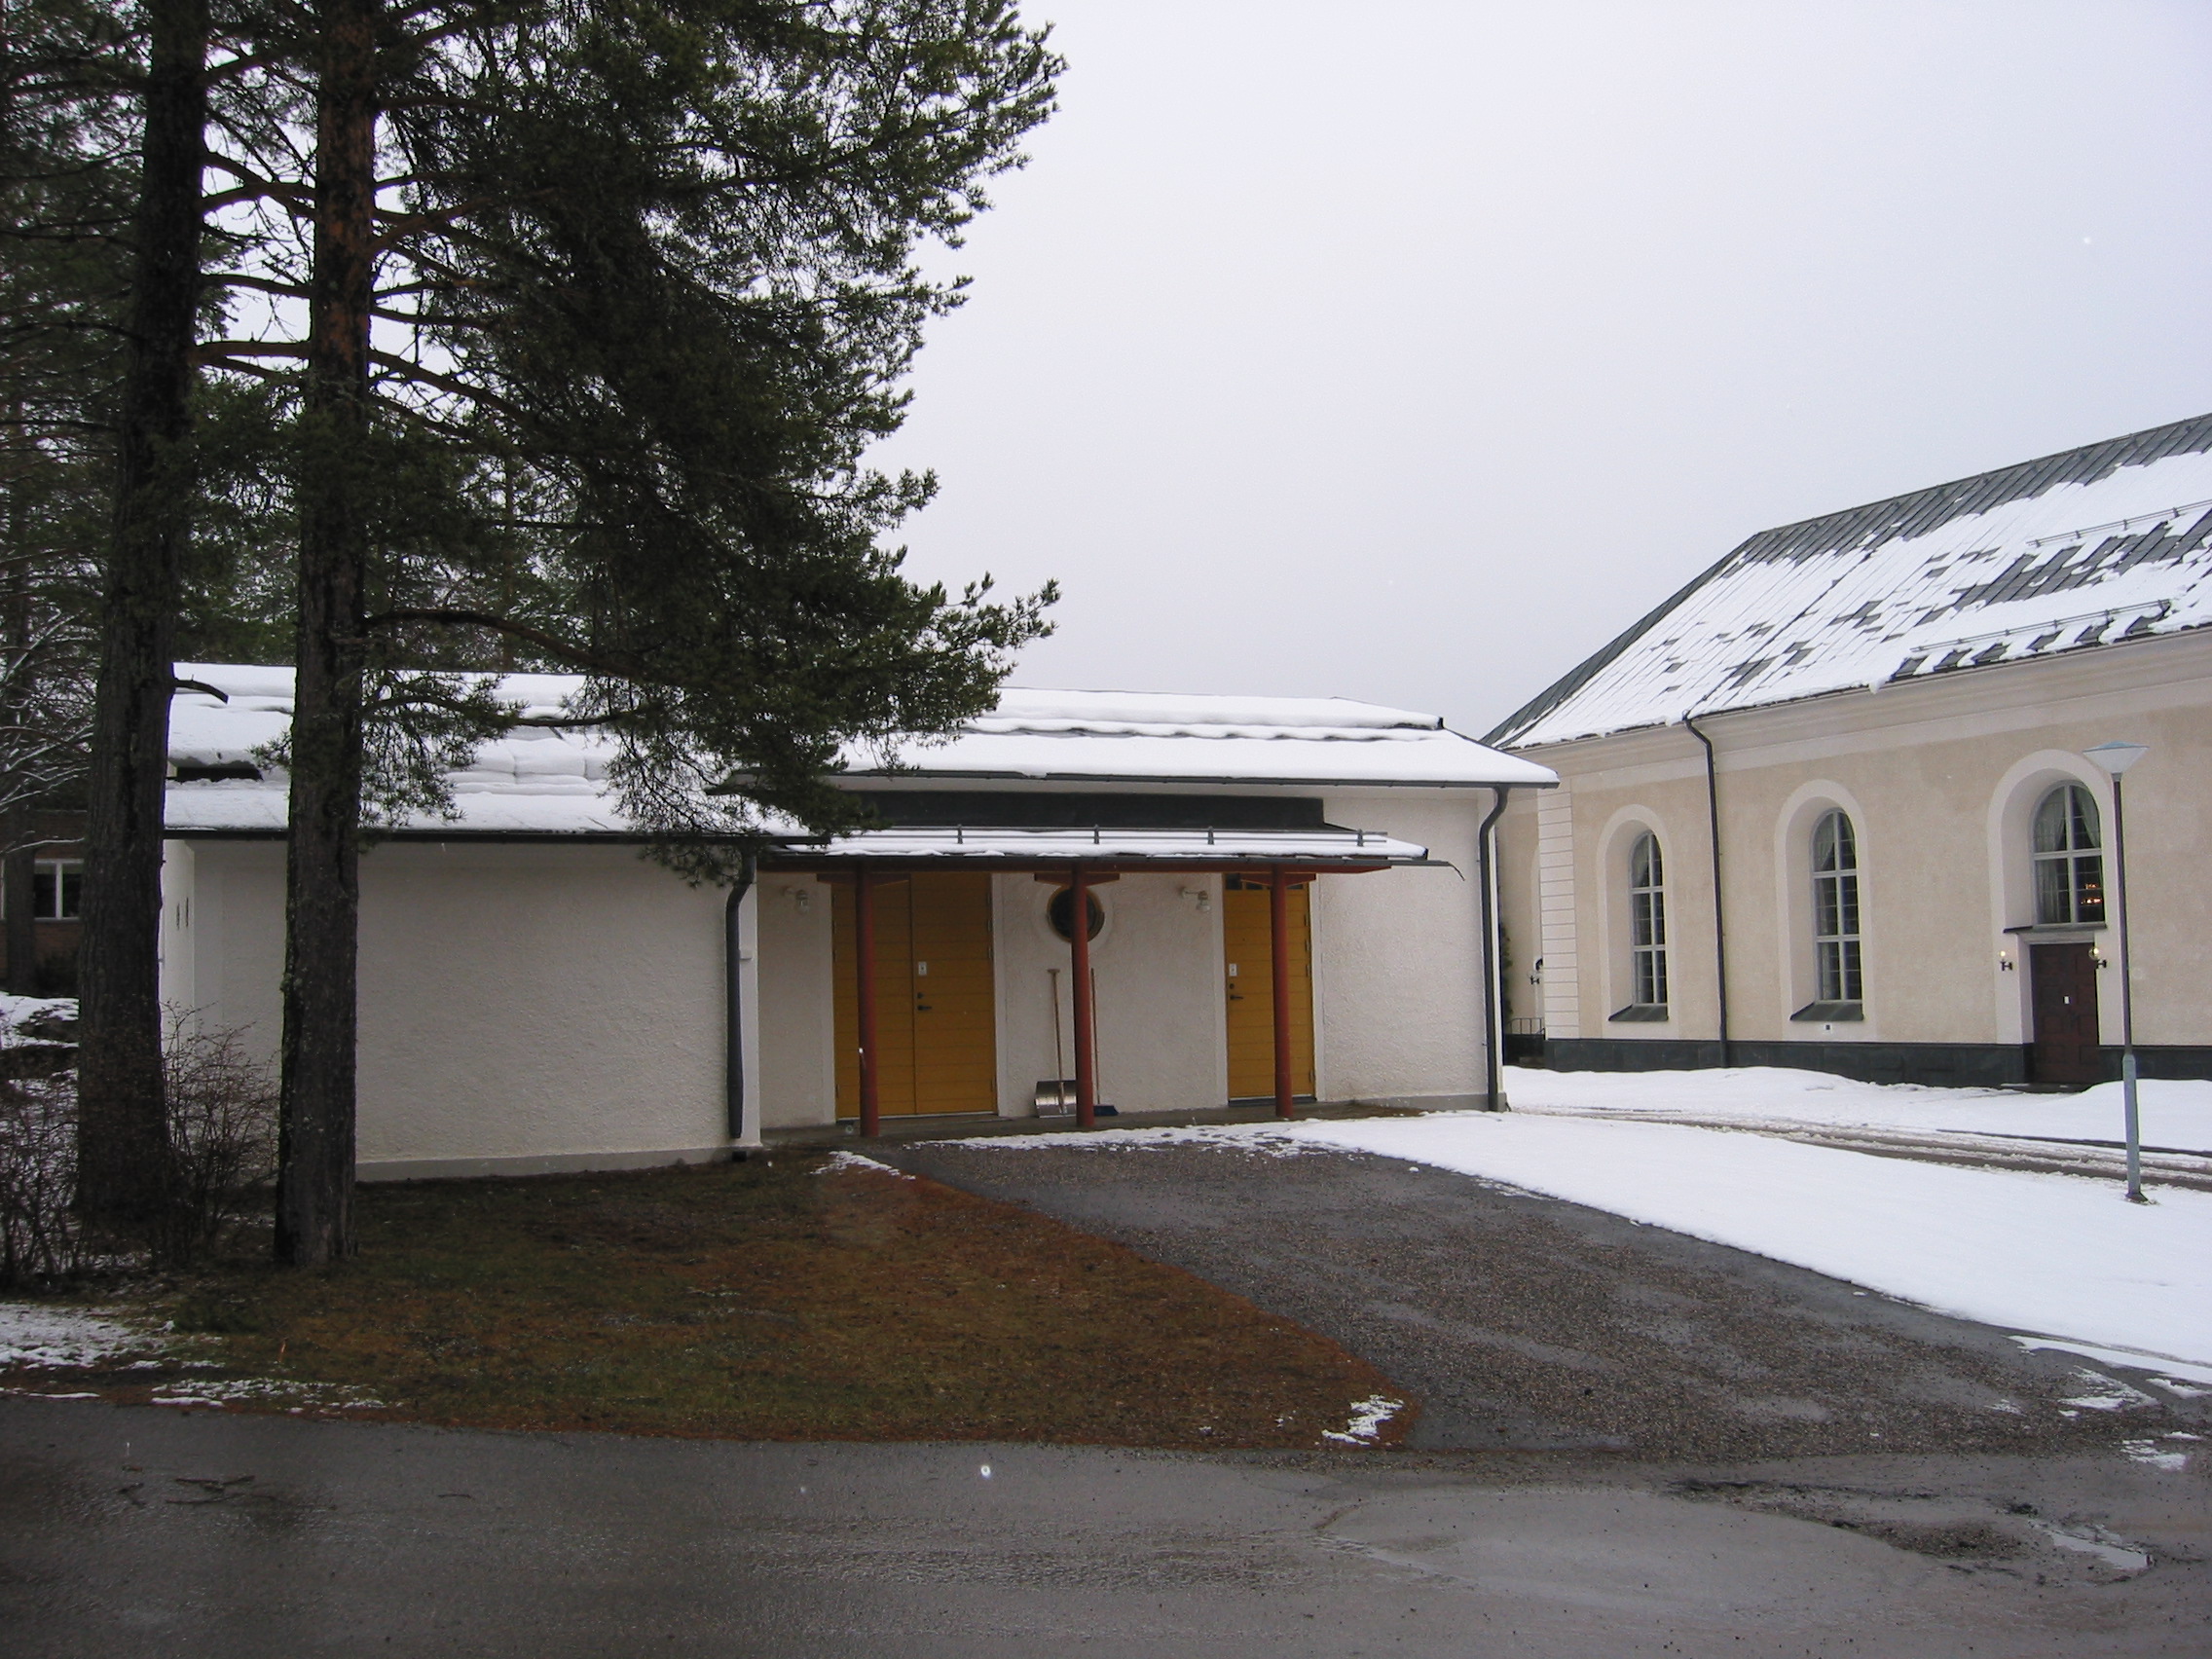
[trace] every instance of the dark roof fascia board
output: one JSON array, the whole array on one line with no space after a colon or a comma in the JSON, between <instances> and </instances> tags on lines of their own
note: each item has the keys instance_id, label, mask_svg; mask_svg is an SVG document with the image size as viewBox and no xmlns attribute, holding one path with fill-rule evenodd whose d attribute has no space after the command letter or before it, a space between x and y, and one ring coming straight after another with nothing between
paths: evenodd
<instances>
[{"instance_id":1,"label":"dark roof fascia board","mask_svg":"<svg viewBox=\"0 0 2212 1659\"><path fill-rule=\"evenodd\" d=\"M1449 861L1426 858L1417 860L1341 859L1304 855L1216 855L1201 857L1149 858L1108 853L1093 858L909 853L863 855L823 853L810 856L794 849L764 856L761 868L795 872L895 867L905 870L980 869L1002 873L1068 873L1079 867L1091 871L1139 874L1156 872L1227 873L1272 867L1332 873L1373 873L1395 868L1457 868Z\"/></svg>"},{"instance_id":2,"label":"dark roof fascia board","mask_svg":"<svg viewBox=\"0 0 2212 1659\"><path fill-rule=\"evenodd\" d=\"M1557 785L1537 780L1392 780L1370 778L1255 778L1238 776L1176 777L1115 774L1052 773L1045 777L992 770L929 772L918 776L923 781L939 779L1029 784L1042 790L1064 784L1146 785L1151 786L1191 785L1206 788L1243 785L1306 791L1387 789L1392 790L1547 789ZM916 775L900 773L843 773L839 777L876 781Z\"/></svg>"},{"instance_id":3,"label":"dark roof fascia board","mask_svg":"<svg viewBox=\"0 0 2212 1659\"><path fill-rule=\"evenodd\" d=\"M643 846L656 843L657 838L629 831L479 830L457 827L452 829L371 831L366 838L368 847L389 842L429 843L592 845ZM194 841L261 841L282 844L288 837L283 830L173 828L164 830L163 839ZM722 836L686 836L682 839L715 845L783 845L783 837Z\"/></svg>"}]
</instances>

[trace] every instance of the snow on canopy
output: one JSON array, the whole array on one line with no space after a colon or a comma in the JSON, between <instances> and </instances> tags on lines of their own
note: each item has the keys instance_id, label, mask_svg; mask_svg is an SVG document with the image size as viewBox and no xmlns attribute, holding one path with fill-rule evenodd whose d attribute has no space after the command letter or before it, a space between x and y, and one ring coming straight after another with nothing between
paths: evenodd
<instances>
[{"instance_id":1,"label":"snow on canopy","mask_svg":"<svg viewBox=\"0 0 2212 1659\"><path fill-rule=\"evenodd\" d=\"M2212 416L2200 417L1755 535L1489 734L1486 741L1519 749L1678 721L1687 716L1778 703L2115 645L2212 624Z\"/></svg>"},{"instance_id":2,"label":"snow on canopy","mask_svg":"<svg viewBox=\"0 0 2212 1659\"><path fill-rule=\"evenodd\" d=\"M1438 717L1355 701L1006 688L993 712L949 737L903 744L893 769L872 754L849 753L844 775L874 788L965 781L1335 787L1449 787L1551 784L1554 773L1447 730ZM286 812L284 781L257 756L289 728L293 682L288 668L179 663L177 676L228 694L227 702L201 690L180 690L172 701L167 825L180 832L281 833ZM446 834L624 834L628 829L606 791L612 743L595 730L521 726L479 748L469 767L450 775L458 820L427 819L404 828ZM496 690L525 717L561 716L583 682L568 675L498 676ZM770 827L797 836L795 824Z\"/></svg>"}]
</instances>

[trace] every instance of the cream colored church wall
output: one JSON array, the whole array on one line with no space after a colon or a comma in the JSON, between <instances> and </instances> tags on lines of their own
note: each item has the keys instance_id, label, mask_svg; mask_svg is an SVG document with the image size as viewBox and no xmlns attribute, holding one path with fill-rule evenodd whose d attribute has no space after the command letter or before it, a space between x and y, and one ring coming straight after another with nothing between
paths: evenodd
<instances>
[{"instance_id":1,"label":"cream colored church wall","mask_svg":"<svg viewBox=\"0 0 2212 1659\"><path fill-rule=\"evenodd\" d=\"M1716 745L1726 867L1732 1035L1740 1039L2008 1044L2028 1040L2030 977L2009 926L2034 921L2028 822L2043 793L2061 780L2084 782L2099 801L2111 846L2111 784L2080 751L2120 736L2153 747L2128 783L2128 838L2135 943L2138 1041L2161 1045L2212 1045L2212 1008L2198 989L2212 919L2212 639L2187 636L1945 680L1701 720ZM1577 1000L1583 1037L1710 1039L1716 1033L1703 756L1679 726L1530 752L1566 775L1574 806L1573 927L1583 945ZM1809 847L1814 820L1830 805L1849 812L1860 843L1866 1020L1825 1027L1788 1018L1813 999ZM1664 1026L1608 1023L1618 1005L1627 896L1615 847L1624 826L1650 818L1667 845L1676 1017ZM2100 975L2100 1023L2106 1042L2120 1038L2119 975ZM2118 941L2109 928L2099 946L2110 957Z\"/></svg>"}]
</instances>

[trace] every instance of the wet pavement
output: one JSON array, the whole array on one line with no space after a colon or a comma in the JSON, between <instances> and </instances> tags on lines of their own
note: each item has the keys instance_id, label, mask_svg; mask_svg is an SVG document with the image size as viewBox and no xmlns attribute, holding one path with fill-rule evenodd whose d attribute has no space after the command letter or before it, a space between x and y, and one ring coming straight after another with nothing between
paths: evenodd
<instances>
[{"instance_id":1,"label":"wet pavement","mask_svg":"<svg viewBox=\"0 0 2212 1659\"><path fill-rule=\"evenodd\" d=\"M1191 1272L1334 1339L1405 1386L1421 1404L1411 1444L1430 1449L1614 1452L1648 1459L1743 1459L1885 1453L2192 1456L2175 1434L2212 1435L2212 1391L2065 1353L2025 1350L2005 1332L1940 1315L1801 1269L1604 1212L1398 1160L1331 1150L1286 1156L1218 1144L1006 1149L945 1140L884 1150L883 1159L982 1195L1022 1203Z\"/></svg>"},{"instance_id":2,"label":"wet pavement","mask_svg":"<svg viewBox=\"0 0 2212 1659\"><path fill-rule=\"evenodd\" d=\"M2116 1458L1838 1458L1695 1470L1553 1457L1373 1453L1212 1456L1012 1446L745 1445L600 1436L502 1434L16 1398L0 1401L0 1647L14 1659L303 1655L873 1655L989 1659L1073 1650L1103 1655L1334 1656L1889 1655L1889 1659L2201 1654L2212 1600L2203 1477Z\"/></svg>"}]
</instances>

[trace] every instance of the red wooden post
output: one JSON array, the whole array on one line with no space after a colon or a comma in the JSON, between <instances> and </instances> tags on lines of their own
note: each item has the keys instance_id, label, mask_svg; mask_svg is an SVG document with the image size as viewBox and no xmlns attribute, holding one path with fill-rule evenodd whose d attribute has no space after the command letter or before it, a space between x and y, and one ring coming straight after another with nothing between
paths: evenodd
<instances>
[{"instance_id":1,"label":"red wooden post","mask_svg":"<svg viewBox=\"0 0 2212 1659\"><path fill-rule=\"evenodd\" d=\"M1080 865L1073 869L1070 890L1070 934L1073 1022L1077 1093L1077 1125L1087 1129L1094 1126L1096 1106L1093 1056L1094 1038L1090 985L1088 911L1089 907L1088 874Z\"/></svg>"},{"instance_id":2,"label":"red wooden post","mask_svg":"<svg viewBox=\"0 0 2212 1659\"><path fill-rule=\"evenodd\" d=\"M878 1035L875 977L875 931L871 877L865 869L856 874L855 891L856 956L858 979L856 1000L859 1046L860 1133L866 1137L874 1137L881 1131L878 1070Z\"/></svg>"},{"instance_id":3,"label":"red wooden post","mask_svg":"<svg viewBox=\"0 0 2212 1659\"><path fill-rule=\"evenodd\" d=\"M1290 973L1287 872L1279 866L1273 870L1270 903L1272 999L1273 1048L1276 1117L1287 1120L1294 1116L1294 1092L1291 1031Z\"/></svg>"}]
</instances>

